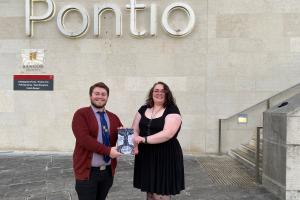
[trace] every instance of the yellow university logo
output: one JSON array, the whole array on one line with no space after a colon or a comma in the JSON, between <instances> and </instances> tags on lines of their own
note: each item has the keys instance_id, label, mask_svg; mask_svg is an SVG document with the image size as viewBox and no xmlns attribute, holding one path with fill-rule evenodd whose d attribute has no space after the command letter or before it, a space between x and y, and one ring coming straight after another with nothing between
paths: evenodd
<instances>
[{"instance_id":1,"label":"yellow university logo","mask_svg":"<svg viewBox=\"0 0 300 200\"><path fill-rule=\"evenodd\" d=\"M37 52L36 51L34 52L29 52L29 60L31 60L32 61L37 59Z\"/></svg>"},{"instance_id":2,"label":"yellow university logo","mask_svg":"<svg viewBox=\"0 0 300 200\"><path fill-rule=\"evenodd\" d=\"M45 56L44 49L22 49L21 55L22 57L22 71L25 72L38 72L40 73L44 67Z\"/></svg>"}]
</instances>

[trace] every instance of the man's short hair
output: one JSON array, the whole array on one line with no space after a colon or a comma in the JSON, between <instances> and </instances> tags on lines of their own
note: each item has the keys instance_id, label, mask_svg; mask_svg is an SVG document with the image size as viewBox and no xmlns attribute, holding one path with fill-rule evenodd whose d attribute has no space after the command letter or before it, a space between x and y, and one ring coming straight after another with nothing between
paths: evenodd
<instances>
[{"instance_id":1,"label":"man's short hair","mask_svg":"<svg viewBox=\"0 0 300 200\"><path fill-rule=\"evenodd\" d=\"M97 82L99 83L96 83L90 87L89 91L89 95L92 96L92 93L95 87L96 88L97 87L102 88L106 90L109 97L109 89L107 85L102 82Z\"/></svg>"}]
</instances>

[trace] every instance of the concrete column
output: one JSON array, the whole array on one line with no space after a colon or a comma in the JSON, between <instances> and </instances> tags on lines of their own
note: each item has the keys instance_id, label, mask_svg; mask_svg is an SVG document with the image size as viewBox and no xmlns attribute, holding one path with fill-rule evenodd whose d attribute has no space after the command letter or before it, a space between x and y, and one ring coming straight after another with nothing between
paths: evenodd
<instances>
[{"instance_id":1,"label":"concrete column","mask_svg":"<svg viewBox=\"0 0 300 200\"><path fill-rule=\"evenodd\" d=\"M273 107L264 113L264 131L263 154L263 174L262 181L264 186L269 190L284 200L300 200L300 125L300 95L299 93L285 102Z\"/></svg>"}]
</instances>

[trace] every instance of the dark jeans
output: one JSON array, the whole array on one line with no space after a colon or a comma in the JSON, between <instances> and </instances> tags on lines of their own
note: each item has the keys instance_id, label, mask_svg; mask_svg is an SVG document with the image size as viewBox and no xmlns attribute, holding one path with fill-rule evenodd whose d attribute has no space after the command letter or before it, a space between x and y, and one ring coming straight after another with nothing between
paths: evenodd
<instances>
[{"instance_id":1,"label":"dark jeans","mask_svg":"<svg viewBox=\"0 0 300 200\"><path fill-rule=\"evenodd\" d=\"M106 170L101 171L97 168L92 167L89 180L76 180L76 182L75 189L78 195L78 199L81 200L105 200L109 190L111 187L113 183L113 179L111 170L110 166L106 168Z\"/></svg>"}]
</instances>

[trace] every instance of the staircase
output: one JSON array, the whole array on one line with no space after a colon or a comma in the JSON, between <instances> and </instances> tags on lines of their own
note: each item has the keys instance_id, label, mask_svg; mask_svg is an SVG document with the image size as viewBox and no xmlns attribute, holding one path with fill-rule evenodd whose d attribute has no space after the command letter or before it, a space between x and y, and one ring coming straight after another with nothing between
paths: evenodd
<instances>
[{"instance_id":1,"label":"staircase","mask_svg":"<svg viewBox=\"0 0 300 200\"><path fill-rule=\"evenodd\" d=\"M219 154L226 153L233 157L240 162L246 166L249 172L255 176L258 183L261 183L262 166L262 138L263 140L262 131L262 127L263 121L263 117L262 113L270 108L283 102L287 99L299 93L300 93L300 83L299 83L262 101L231 116L224 118L219 119L219 135L218 152ZM241 114L246 115L251 123L243 124L239 123L238 120ZM237 133L239 133L239 137L237 139L232 137ZM258 140L255 138L259 138L259 145L256 144ZM252 138L251 141L246 141L250 138ZM238 146L240 148L233 149ZM260 148L256 148L258 145ZM258 156L256 154L259 152Z\"/></svg>"},{"instance_id":2,"label":"staircase","mask_svg":"<svg viewBox=\"0 0 300 200\"><path fill-rule=\"evenodd\" d=\"M246 144L241 144L239 148L231 150L229 154L230 155L236 160L245 166L250 174L256 177L257 182L261 183L262 167L262 159L263 161L262 146L263 136L262 131L262 127L258 127L257 130L257 134L254 134L251 140ZM257 149L257 137L259 137L259 149ZM256 154L259 153L259 160L257 160ZM256 151L258 150L259 152Z\"/></svg>"}]
</instances>

